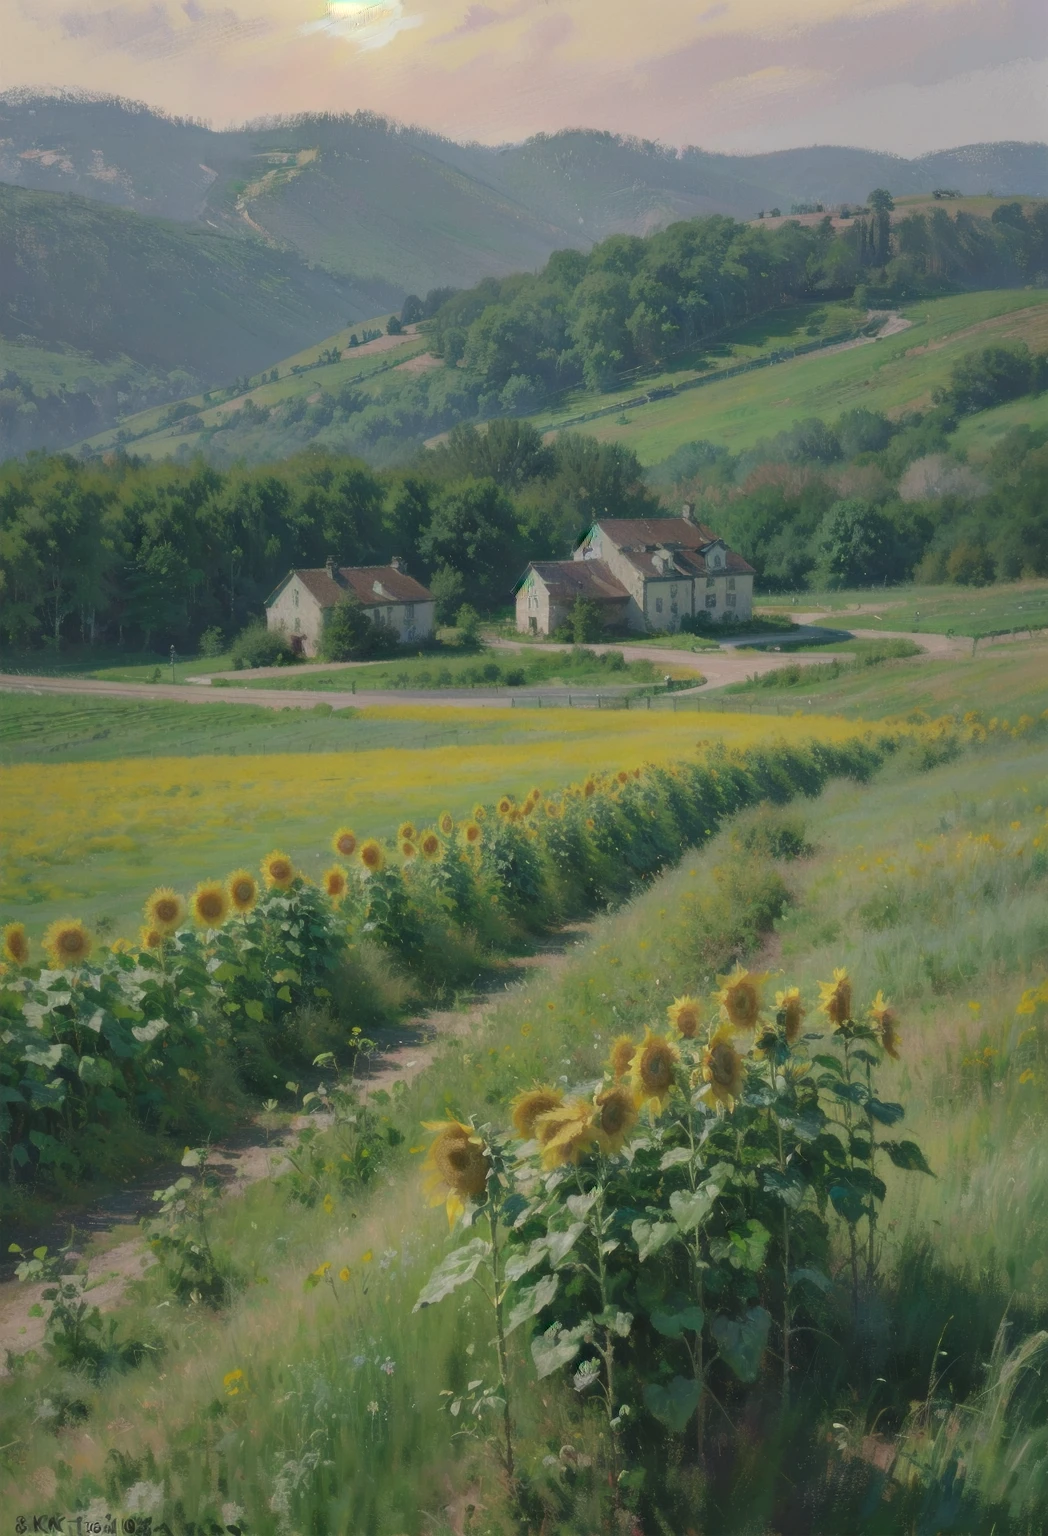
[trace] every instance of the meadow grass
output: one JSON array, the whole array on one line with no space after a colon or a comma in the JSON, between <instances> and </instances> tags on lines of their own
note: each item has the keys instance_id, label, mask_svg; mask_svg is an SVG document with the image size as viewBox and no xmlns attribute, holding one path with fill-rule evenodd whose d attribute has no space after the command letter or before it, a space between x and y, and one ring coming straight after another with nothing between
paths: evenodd
<instances>
[{"instance_id":1,"label":"meadow grass","mask_svg":"<svg viewBox=\"0 0 1048 1536\"><path fill-rule=\"evenodd\" d=\"M760 604L760 611L785 617L794 616L800 611L829 610L812 622L823 627L840 628L843 621L861 629L956 635L971 638L1007 631L1048 626L1048 582L1032 579L973 588L906 583L894 586L805 593L788 602L780 598L769 598Z\"/></svg>"},{"instance_id":2,"label":"meadow grass","mask_svg":"<svg viewBox=\"0 0 1048 1536\"><path fill-rule=\"evenodd\" d=\"M838 1491L802 1529L830 1533L927 1530L1037 1532L1044 1444L998 1423L995 1456L949 1474L921 1494L932 1524L904 1519L908 1472L933 1458L906 1414L928 1394L929 1376L949 1377L956 1405L979 1388L1004 1313L1021 1329L1048 1317L1048 1161L1040 1147L1047 1083L1042 1014L1015 1012L1025 988L1044 979L1046 948L1048 747L1024 743L983 747L922 775L903 754L870 785L836 782L803 811L809 856L779 868L793 898L768 937L717 923L751 812L617 913L601 919L555 974L537 974L464 1035L449 1038L434 1067L377 1107L407 1138L373 1196L339 1198L329 1211L286 1203L280 1183L264 1182L220 1209L211 1242L234 1257L250 1284L226 1313L179 1309L148 1284L120 1315L124 1336L151 1337L158 1350L134 1373L92 1386L51 1366L0 1387L0 1442L10 1494L44 1493L77 1510L99 1497L122 1509L132 1488L181 1522L231 1516L258 1532L351 1530L382 1536L463 1531L467 1503L477 1511L473 1529L493 1534L513 1527L480 1427L450 1417L441 1394L493 1376L487 1325L466 1305L410 1312L447 1232L442 1211L427 1211L413 1172L411 1138L420 1119L450 1113L504 1121L512 1092L535 1081L580 1082L598 1073L613 1036L659 1022L665 1003L682 991L706 998L716 971L736 953L798 983L807 999L835 965L847 965L860 998L882 986L902 1014L901 1060L885 1068L885 1092L907 1104L906 1134L918 1138L937 1177L918 1179L889 1170L883 1262L892 1327L874 1310L862 1352L878 1362L864 1391L804 1405L810 1442L828 1445L823 1482ZM535 1387L520 1333L510 1349L521 1460L534 1478L564 1443L596 1456L595 1422L555 1380ZM773 1512L803 1469L768 1442L730 1490L703 1489L702 1528L746 1534L784 1528ZM848 1506L848 1483L871 1433L903 1451L891 1505ZM583 1478L565 1501L557 1528L566 1535L597 1529ZM53 1433L54 1406L74 1398L89 1410L88 1424ZM979 1492L1005 1506L984 1516L964 1505ZM935 1519L936 1494L948 1502L950 1522ZM323 1263L332 1267L313 1289L305 1283ZM944 1387L927 1413L938 1424Z\"/></svg>"},{"instance_id":3,"label":"meadow grass","mask_svg":"<svg viewBox=\"0 0 1048 1536\"><path fill-rule=\"evenodd\" d=\"M324 671L322 666L289 670L285 675L245 680L244 687L308 690L327 687L343 691L351 685L359 692L391 689L503 685L517 687L556 684L593 685L610 688L627 683L648 684L662 681L668 665L671 677L695 681L692 669L635 659L616 669L599 656L584 649L579 655L574 651L527 652L514 656L487 653L465 656L439 654L371 663L349 670ZM235 675L228 680L237 687Z\"/></svg>"}]
</instances>

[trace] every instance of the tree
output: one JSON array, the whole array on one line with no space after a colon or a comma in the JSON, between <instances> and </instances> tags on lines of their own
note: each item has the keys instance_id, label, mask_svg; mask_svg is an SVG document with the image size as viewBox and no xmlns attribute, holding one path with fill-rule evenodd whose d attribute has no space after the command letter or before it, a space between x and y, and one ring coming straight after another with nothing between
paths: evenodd
<instances>
[{"instance_id":1,"label":"tree","mask_svg":"<svg viewBox=\"0 0 1048 1536\"><path fill-rule=\"evenodd\" d=\"M459 573L463 584L452 607L449 593L445 600L453 613L465 598L484 611L507 602L512 583L524 558L523 544L512 501L492 479L469 480L447 491L441 499L431 522L419 541L419 553L434 572L434 581L442 569Z\"/></svg>"},{"instance_id":2,"label":"tree","mask_svg":"<svg viewBox=\"0 0 1048 1536\"><path fill-rule=\"evenodd\" d=\"M410 294L405 298L400 315L400 321L404 326L416 323L423 318L423 304L421 298L414 294Z\"/></svg>"},{"instance_id":3,"label":"tree","mask_svg":"<svg viewBox=\"0 0 1048 1536\"><path fill-rule=\"evenodd\" d=\"M390 335L399 335L403 334L403 325L400 319L397 315L393 314L389 318L386 325L386 332Z\"/></svg>"},{"instance_id":4,"label":"tree","mask_svg":"<svg viewBox=\"0 0 1048 1536\"><path fill-rule=\"evenodd\" d=\"M828 585L836 588L874 583L894 574L893 528L890 522L877 508L857 498L837 500L830 508L819 529L818 542L821 575Z\"/></svg>"},{"instance_id":5,"label":"tree","mask_svg":"<svg viewBox=\"0 0 1048 1536\"><path fill-rule=\"evenodd\" d=\"M1034 382L1034 361L1026 344L1022 342L989 346L965 355L952 367L947 399L959 413L967 414L983 410L1022 396L1029 392Z\"/></svg>"},{"instance_id":6,"label":"tree","mask_svg":"<svg viewBox=\"0 0 1048 1536\"><path fill-rule=\"evenodd\" d=\"M567 621L575 644L581 645L604 639L604 625L603 612L597 602L577 596Z\"/></svg>"},{"instance_id":7,"label":"tree","mask_svg":"<svg viewBox=\"0 0 1048 1536\"><path fill-rule=\"evenodd\" d=\"M399 647L399 638L395 629L383 622L375 622L354 594L346 593L326 612L320 643L320 654L325 661L352 661L394 654Z\"/></svg>"}]
</instances>

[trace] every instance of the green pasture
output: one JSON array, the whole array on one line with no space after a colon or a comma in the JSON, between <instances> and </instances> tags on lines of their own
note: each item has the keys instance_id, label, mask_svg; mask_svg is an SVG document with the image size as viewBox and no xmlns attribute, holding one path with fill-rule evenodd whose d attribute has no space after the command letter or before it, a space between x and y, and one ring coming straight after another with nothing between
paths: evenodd
<instances>
[{"instance_id":1,"label":"green pasture","mask_svg":"<svg viewBox=\"0 0 1048 1536\"><path fill-rule=\"evenodd\" d=\"M825 612L813 620L816 625L890 631L922 632L975 638L996 633L1048 627L1048 581L1028 580L976 588L941 585L902 584L898 586L803 593L789 603L770 597L760 611L794 618L798 612Z\"/></svg>"},{"instance_id":2,"label":"green pasture","mask_svg":"<svg viewBox=\"0 0 1048 1536\"><path fill-rule=\"evenodd\" d=\"M377 662L325 671L322 665L290 668L282 674L248 679L239 684L235 673L225 679L231 686L296 691L324 688L341 691L351 688L358 692L392 689L435 689L468 686L496 686L525 687L566 683L582 686L608 686L661 682L665 668L649 660L622 661L621 653L606 660L592 652L557 651L542 653L485 652L475 656L439 655ZM693 677L690 669L677 669L681 676Z\"/></svg>"},{"instance_id":3,"label":"green pasture","mask_svg":"<svg viewBox=\"0 0 1048 1536\"><path fill-rule=\"evenodd\" d=\"M61 349L13 341L0 336L0 376L11 369L31 384L37 394L56 393L61 389L75 390L80 379L87 379L95 386L130 377L133 381L146 384L155 379L155 375L146 367L126 357L99 359L71 348Z\"/></svg>"},{"instance_id":4,"label":"green pasture","mask_svg":"<svg viewBox=\"0 0 1048 1536\"><path fill-rule=\"evenodd\" d=\"M963 452L971 462L976 463L989 457L1005 435L1016 427L1025 426L1040 430L1048 429L1048 391L1039 395L1016 400L987 411L963 418L952 437L952 447Z\"/></svg>"}]
</instances>

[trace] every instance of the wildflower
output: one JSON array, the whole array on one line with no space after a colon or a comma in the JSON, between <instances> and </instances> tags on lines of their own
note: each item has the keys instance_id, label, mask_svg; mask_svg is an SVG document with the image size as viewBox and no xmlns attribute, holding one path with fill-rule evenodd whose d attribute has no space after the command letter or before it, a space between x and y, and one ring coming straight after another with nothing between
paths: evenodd
<instances>
[{"instance_id":1,"label":"wildflower","mask_svg":"<svg viewBox=\"0 0 1048 1536\"><path fill-rule=\"evenodd\" d=\"M852 998L852 986L846 970L842 968L835 968L832 982L820 982L820 1000L819 1009L835 1027L839 1027L851 1018Z\"/></svg>"},{"instance_id":2,"label":"wildflower","mask_svg":"<svg viewBox=\"0 0 1048 1536\"><path fill-rule=\"evenodd\" d=\"M236 912L246 914L254 908L258 897L258 887L255 879L247 870L238 870L228 878L227 889L230 901Z\"/></svg>"},{"instance_id":3,"label":"wildflower","mask_svg":"<svg viewBox=\"0 0 1048 1536\"><path fill-rule=\"evenodd\" d=\"M427 831L422 836L420 843L420 848L424 859L430 863L440 859L443 849L440 839L434 831Z\"/></svg>"},{"instance_id":4,"label":"wildflower","mask_svg":"<svg viewBox=\"0 0 1048 1536\"><path fill-rule=\"evenodd\" d=\"M73 967L87 960L92 948L92 940L81 920L63 919L51 924L44 935L43 945L54 968Z\"/></svg>"},{"instance_id":5,"label":"wildflower","mask_svg":"<svg viewBox=\"0 0 1048 1536\"><path fill-rule=\"evenodd\" d=\"M339 1280L345 1283L349 1281L351 1277L351 1271L349 1267L343 1266L339 1272Z\"/></svg>"},{"instance_id":6,"label":"wildflower","mask_svg":"<svg viewBox=\"0 0 1048 1536\"><path fill-rule=\"evenodd\" d=\"M679 1051L669 1040L648 1029L633 1058L631 1066L631 1078L638 1101L656 1105L660 1111L673 1088L675 1067L679 1059Z\"/></svg>"},{"instance_id":7,"label":"wildflower","mask_svg":"<svg viewBox=\"0 0 1048 1536\"><path fill-rule=\"evenodd\" d=\"M326 1275L332 1266L330 1261L325 1261L312 1272L312 1277L318 1280L322 1280Z\"/></svg>"},{"instance_id":8,"label":"wildflower","mask_svg":"<svg viewBox=\"0 0 1048 1536\"><path fill-rule=\"evenodd\" d=\"M323 1203L323 1208L326 1213L330 1215L334 1212L334 1201L331 1194L327 1193L324 1198Z\"/></svg>"},{"instance_id":9,"label":"wildflower","mask_svg":"<svg viewBox=\"0 0 1048 1536\"><path fill-rule=\"evenodd\" d=\"M532 1032L532 1025L526 1021L521 1027L520 1033L523 1038L528 1038Z\"/></svg>"},{"instance_id":10,"label":"wildflower","mask_svg":"<svg viewBox=\"0 0 1048 1536\"><path fill-rule=\"evenodd\" d=\"M517 1095L512 1102L511 1109L513 1125L522 1139L529 1139L534 1133L538 1117L560 1107L563 1102L563 1095L553 1088L539 1088L525 1091Z\"/></svg>"},{"instance_id":11,"label":"wildflower","mask_svg":"<svg viewBox=\"0 0 1048 1536\"><path fill-rule=\"evenodd\" d=\"M613 1087L597 1094L595 1100L598 1112L596 1118L596 1141L605 1153L611 1154L620 1151L637 1120L638 1107L635 1095L624 1087Z\"/></svg>"},{"instance_id":12,"label":"wildflower","mask_svg":"<svg viewBox=\"0 0 1048 1536\"><path fill-rule=\"evenodd\" d=\"M449 837L454 830L455 824L453 817L449 811L443 811L438 818L438 827L441 834L445 837Z\"/></svg>"},{"instance_id":13,"label":"wildflower","mask_svg":"<svg viewBox=\"0 0 1048 1536\"><path fill-rule=\"evenodd\" d=\"M12 923L5 926L3 930L3 953L6 960L12 964L19 966L27 964L29 959L29 944L24 924L20 923Z\"/></svg>"},{"instance_id":14,"label":"wildflower","mask_svg":"<svg viewBox=\"0 0 1048 1536\"><path fill-rule=\"evenodd\" d=\"M1032 1069L1026 1068L1021 1074L1019 1078L1019 1082L1022 1086L1035 1080L1035 1075Z\"/></svg>"},{"instance_id":15,"label":"wildflower","mask_svg":"<svg viewBox=\"0 0 1048 1536\"><path fill-rule=\"evenodd\" d=\"M568 1162L577 1162L578 1158L595 1141L594 1106L580 1098L567 1102L539 1116L535 1124L535 1132L541 1148L543 1164L549 1169Z\"/></svg>"},{"instance_id":16,"label":"wildflower","mask_svg":"<svg viewBox=\"0 0 1048 1536\"><path fill-rule=\"evenodd\" d=\"M375 839L368 839L360 846L359 857L361 862L370 875L378 874L383 869L385 862L385 855L381 844Z\"/></svg>"},{"instance_id":17,"label":"wildflower","mask_svg":"<svg viewBox=\"0 0 1048 1536\"><path fill-rule=\"evenodd\" d=\"M144 914L147 924L163 933L169 933L175 931L185 918L185 904L182 898L171 888L162 887L155 890L145 903Z\"/></svg>"},{"instance_id":18,"label":"wildflower","mask_svg":"<svg viewBox=\"0 0 1048 1536\"><path fill-rule=\"evenodd\" d=\"M723 1024L711 1037L702 1062L702 1077L709 1087L704 1092L713 1099L731 1109L741 1092L744 1079L744 1060L735 1048L731 1027Z\"/></svg>"},{"instance_id":19,"label":"wildflower","mask_svg":"<svg viewBox=\"0 0 1048 1536\"><path fill-rule=\"evenodd\" d=\"M373 1416L379 1412L379 1403L375 1400L370 1400L367 1406L368 1413Z\"/></svg>"},{"instance_id":20,"label":"wildflower","mask_svg":"<svg viewBox=\"0 0 1048 1536\"><path fill-rule=\"evenodd\" d=\"M479 845L482 835L481 828L475 817L474 819L465 825L463 834L466 842L471 846L475 846Z\"/></svg>"},{"instance_id":21,"label":"wildflower","mask_svg":"<svg viewBox=\"0 0 1048 1536\"><path fill-rule=\"evenodd\" d=\"M154 927L143 926L140 930L139 941L141 949L158 949L163 945L166 935L158 929Z\"/></svg>"},{"instance_id":22,"label":"wildflower","mask_svg":"<svg viewBox=\"0 0 1048 1536\"><path fill-rule=\"evenodd\" d=\"M627 1034L618 1036L612 1044L609 1061L612 1072L616 1078L623 1078L629 1073L634 1056L637 1050L637 1043Z\"/></svg>"},{"instance_id":23,"label":"wildflower","mask_svg":"<svg viewBox=\"0 0 1048 1536\"><path fill-rule=\"evenodd\" d=\"M667 1010L667 1016L670 1023L683 1038L691 1039L696 1035L700 1020L700 1005L697 1000L687 994L674 1000Z\"/></svg>"},{"instance_id":24,"label":"wildflower","mask_svg":"<svg viewBox=\"0 0 1048 1536\"><path fill-rule=\"evenodd\" d=\"M767 979L767 973L752 973L737 964L730 976L717 976L720 989L716 996L721 1008L721 1015L735 1027L740 1029L756 1027L763 1004L762 988Z\"/></svg>"},{"instance_id":25,"label":"wildflower","mask_svg":"<svg viewBox=\"0 0 1048 1536\"><path fill-rule=\"evenodd\" d=\"M116 955L130 953L132 948L131 942L127 939L122 937L115 940L110 946L110 952Z\"/></svg>"},{"instance_id":26,"label":"wildflower","mask_svg":"<svg viewBox=\"0 0 1048 1536\"><path fill-rule=\"evenodd\" d=\"M409 862L417 856L417 849L414 843L407 839L403 839L400 845L400 850L404 859Z\"/></svg>"},{"instance_id":27,"label":"wildflower","mask_svg":"<svg viewBox=\"0 0 1048 1536\"><path fill-rule=\"evenodd\" d=\"M881 1045L887 1055L895 1059L899 1058L898 1046L900 1042L897 1016L895 1012L885 1001L881 990L879 989L869 1011L869 1015L874 1020L878 1030Z\"/></svg>"},{"instance_id":28,"label":"wildflower","mask_svg":"<svg viewBox=\"0 0 1048 1536\"><path fill-rule=\"evenodd\" d=\"M247 1383L242 1369L236 1369L226 1374L223 1378L223 1386L229 1396L237 1396L241 1390L247 1391Z\"/></svg>"},{"instance_id":29,"label":"wildflower","mask_svg":"<svg viewBox=\"0 0 1048 1536\"><path fill-rule=\"evenodd\" d=\"M357 837L351 829L341 827L334 835L332 846L334 851L344 858L350 858L357 849Z\"/></svg>"},{"instance_id":30,"label":"wildflower","mask_svg":"<svg viewBox=\"0 0 1048 1536\"><path fill-rule=\"evenodd\" d=\"M426 1122L424 1127L437 1133L430 1146L424 1166L427 1171L425 1190L431 1207L444 1202L450 1228L465 1211L465 1198L476 1199L485 1192L490 1162L481 1140L469 1125L453 1119L445 1122Z\"/></svg>"},{"instance_id":31,"label":"wildflower","mask_svg":"<svg viewBox=\"0 0 1048 1536\"><path fill-rule=\"evenodd\" d=\"M287 855L279 851L273 851L263 860L261 867L267 886L271 888L286 889L293 883L295 873L293 863Z\"/></svg>"},{"instance_id":32,"label":"wildflower","mask_svg":"<svg viewBox=\"0 0 1048 1536\"><path fill-rule=\"evenodd\" d=\"M802 1003L799 988L791 987L775 993L776 1009L782 1017L787 1043L792 1045L799 1036L805 1015L805 1010Z\"/></svg>"},{"instance_id":33,"label":"wildflower","mask_svg":"<svg viewBox=\"0 0 1048 1536\"><path fill-rule=\"evenodd\" d=\"M197 888L191 900L192 909L195 920L201 926L213 929L221 926L229 915L229 898L224 887L218 881L202 882Z\"/></svg>"},{"instance_id":34,"label":"wildflower","mask_svg":"<svg viewBox=\"0 0 1048 1536\"><path fill-rule=\"evenodd\" d=\"M371 1263L373 1258L373 1252L369 1249L362 1255L361 1260L362 1263L367 1264Z\"/></svg>"}]
</instances>

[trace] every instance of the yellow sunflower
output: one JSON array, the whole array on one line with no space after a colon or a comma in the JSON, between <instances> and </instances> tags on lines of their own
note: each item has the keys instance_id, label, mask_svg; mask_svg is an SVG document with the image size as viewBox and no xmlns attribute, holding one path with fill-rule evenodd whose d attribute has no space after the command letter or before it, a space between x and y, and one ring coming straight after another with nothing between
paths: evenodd
<instances>
[{"instance_id":1,"label":"yellow sunflower","mask_svg":"<svg viewBox=\"0 0 1048 1536\"><path fill-rule=\"evenodd\" d=\"M537 1117L534 1129L542 1151L542 1160L547 1169L569 1162L573 1163L595 1142L594 1104L575 1098Z\"/></svg>"},{"instance_id":2,"label":"yellow sunflower","mask_svg":"<svg viewBox=\"0 0 1048 1536\"><path fill-rule=\"evenodd\" d=\"M620 785L624 785L628 782L630 775L626 770L619 770L616 776L616 780Z\"/></svg>"},{"instance_id":3,"label":"yellow sunflower","mask_svg":"<svg viewBox=\"0 0 1048 1536\"><path fill-rule=\"evenodd\" d=\"M438 825L440 833L445 837L449 837L454 830L455 824L453 817L449 811L443 811L438 818Z\"/></svg>"},{"instance_id":4,"label":"yellow sunflower","mask_svg":"<svg viewBox=\"0 0 1048 1536\"><path fill-rule=\"evenodd\" d=\"M638 1107L635 1095L625 1087L617 1086L596 1094L595 1102L597 1109L595 1131L597 1143L606 1154L619 1152L636 1123L638 1116Z\"/></svg>"},{"instance_id":5,"label":"yellow sunflower","mask_svg":"<svg viewBox=\"0 0 1048 1536\"><path fill-rule=\"evenodd\" d=\"M649 1028L640 1044L636 1049L631 1066L631 1079L638 1102L653 1105L660 1111L674 1086L676 1065L680 1058L678 1049L666 1038L655 1033Z\"/></svg>"},{"instance_id":6,"label":"yellow sunflower","mask_svg":"<svg viewBox=\"0 0 1048 1536\"><path fill-rule=\"evenodd\" d=\"M450 1228L464 1212L466 1199L476 1199L485 1192L490 1162L482 1141L470 1126L456 1120L439 1122L424 1122L425 1129L436 1132L423 1165L425 1194L431 1207L444 1203Z\"/></svg>"},{"instance_id":7,"label":"yellow sunflower","mask_svg":"<svg viewBox=\"0 0 1048 1536\"><path fill-rule=\"evenodd\" d=\"M533 1135L538 1117L560 1107L563 1102L563 1095L554 1088L538 1088L525 1091L517 1095L511 1103L512 1122L519 1136L523 1139L530 1139Z\"/></svg>"},{"instance_id":8,"label":"yellow sunflower","mask_svg":"<svg viewBox=\"0 0 1048 1536\"><path fill-rule=\"evenodd\" d=\"M667 1010L667 1015L669 1022L683 1038L690 1039L694 1038L698 1030L701 1019L701 1006L697 1000L687 994L674 1000Z\"/></svg>"},{"instance_id":9,"label":"yellow sunflower","mask_svg":"<svg viewBox=\"0 0 1048 1536\"><path fill-rule=\"evenodd\" d=\"M629 1073L634 1056L638 1048L637 1043L628 1035L623 1034L616 1038L611 1047L609 1062L612 1071L616 1079L624 1077Z\"/></svg>"},{"instance_id":10,"label":"yellow sunflower","mask_svg":"<svg viewBox=\"0 0 1048 1536\"><path fill-rule=\"evenodd\" d=\"M496 809L500 816L508 816L513 808L513 802L509 796L504 795L498 800Z\"/></svg>"},{"instance_id":11,"label":"yellow sunflower","mask_svg":"<svg viewBox=\"0 0 1048 1536\"><path fill-rule=\"evenodd\" d=\"M54 969L76 966L86 961L92 951L92 938L81 921L67 918L51 923L44 936L43 945Z\"/></svg>"},{"instance_id":12,"label":"yellow sunflower","mask_svg":"<svg viewBox=\"0 0 1048 1536\"><path fill-rule=\"evenodd\" d=\"M377 874L384 868L385 856L382 846L377 839L368 839L360 846L359 857L361 862L369 874Z\"/></svg>"},{"instance_id":13,"label":"yellow sunflower","mask_svg":"<svg viewBox=\"0 0 1048 1536\"><path fill-rule=\"evenodd\" d=\"M191 899L191 905L194 918L198 925L212 929L220 927L226 920L229 914L229 898L225 889L221 883L216 881L203 882L198 886Z\"/></svg>"},{"instance_id":14,"label":"yellow sunflower","mask_svg":"<svg viewBox=\"0 0 1048 1536\"><path fill-rule=\"evenodd\" d=\"M402 842L406 841L413 842L417 839L417 832L412 822L407 820L400 825L397 833L398 841Z\"/></svg>"},{"instance_id":15,"label":"yellow sunflower","mask_svg":"<svg viewBox=\"0 0 1048 1536\"><path fill-rule=\"evenodd\" d=\"M582 788L582 793L585 798L590 798L597 792L597 785L594 777L589 777L584 782Z\"/></svg>"},{"instance_id":16,"label":"yellow sunflower","mask_svg":"<svg viewBox=\"0 0 1048 1536\"><path fill-rule=\"evenodd\" d=\"M475 819L466 823L463 832L466 843L471 846L477 846L481 842L482 834L480 826Z\"/></svg>"},{"instance_id":17,"label":"yellow sunflower","mask_svg":"<svg viewBox=\"0 0 1048 1536\"><path fill-rule=\"evenodd\" d=\"M775 995L776 1011L782 1015L787 1044L792 1045L800 1034L806 1011L802 1003L800 991L798 987L791 987L781 991L777 991Z\"/></svg>"},{"instance_id":18,"label":"yellow sunflower","mask_svg":"<svg viewBox=\"0 0 1048 1536\"><path fill-rule=\"evenodd\" d=\"M174 932L183 921L185 916L185 902L173 889L163 887L155 890L145 903L144 914L147 924L166 933Z\"/></svg>"},{"instance_id":19,"label":"yellow sunflower","mask_svg":"<svg viewBox=\"0 0 1048 1536\"><path fill-rule=\"evenodd\" d=\"M549 800L545 802L543 809L545 814L548 819L559 819L562 815L562 809L559 803L553 800Z\"/></svg>"},{"instance_id":20,"label":"yellow sunflower","mask_svg":"<svg viewBox=\"0 0 1048 1536\"><path fill-rule=\"evenodd\" d=\"M162 947L166 936L162 931L154 927L144 926L140 929L139 942L142 949L156 950Z\"/></svg>"},{"instance_id":21,"label":"yellow sunflower","mask_svg":"<svg viewBox=\"0 0 1048 1536\"><path fill-rule=\"evenodd\" d=\"M407 861L412 861L417 855L417 849L414 843L407 839L401 840L400 849L403 858Z\"/></svg>"},{"instance_id":22,"label":"yellow sunflower","mask_svg":"<svg viewBox=\"0 0 1048 1536\"><path fill-rule=\"evenodd\" d=\"M333 865L325 873L323 877L323 883L325 891L328 897L335 901L339 901L345 896L348 886L347 873L341 865Z\"/></svg>"},{"instance_id":23,"label":"yellow sunflower","mask_svg":"<svg viewBox=\"0 0 1048 1536\"><path fill-rule=\"evenodd\" d=\"M430 862L438 861L442 855L443 849L440 839L434 831L430 830L423 833L420 842L420 847L423 858Z\"/></svg>"},{"instance_id":24,"label":"yellow sunflower","mask_svg":"<svg viewBox=\"0 0 1048 1536\"><path fill-rule=\"evenodd\" d=\"M273 851L262 861L261 870L268 887L284 890L290 887L295 877L294 867L290 858L281 851Z\"/></svg>"},{"instance_id":25,"label":"yellow sunflower","mask_svg":"<svg viewBox=\"0 0 1048 1536\"><path fill-rule=\"evenodd\" d=\"M353 830L348 828L340 828L334 835L332 846L333 850L342 857L347 858L351 857L357 848L357 837Z\"/></svg>"},{"instance_id":26,"label":"yellow sunflower","mask_svg":"<svg viewBox=\"0 0 1048 1536\"><path fill-rule=\"evenodd\" d=\"M835 1027L839 1027L851 1018L852 1004L852 985L845 968L835 968L832 982L819 982L820 992L819 1009Z\"/></svg>"},{"instance_id":27,"label":"yellow sunflower","mask_svg":"<svg viewBox=\"0 0 1048 1536\"><path fill-rule=\"evenodd\" d=\"M734 970L729 976L718 976L719 990L715 995L720 1005L722 1017L728 1020L736 1028L755 1028L763 1005L762 987L767 980L767 973L751 973L737 963Z\"/></svg>"},{"instance_id":28,"label":"yellow sunflower","mask_svg":"<svg viewBox=\"0 0 1048 1536\"><path fill-rule=\"evenodd\" d=\"M744 1059L734 1047L731 1025L722 1025L711 1037L703 1059L702 1076L708 1087L705 1091L708 1096L731 1110L741 1093L744 1081Z\"/></svg>"},{"instance_id":29,"label":"yellow sunflower","mask_svg":"<svg viewBox=\"0 0 1048 1536\"><path fill-rule=\"evenodd\" d=\"M242 869L232 873L227 882L227 890L231 904L236 912L243 915L249 913L257 903L258 895L258 886L255 877L248 871Z\"/></svg>"},{"instance_id":30,"label":"yellow sunflower","mask_svg":"<svg viewBox=\"0 0 1048 1536\"><path fill-rule=\"evenodd\" d=\"M479 803L473 807L472 816L473 820L478 823L483 823L486 818L486 811L484 806Z\"/></svg>"},{"instance_id":31,"label":"yellow sunflower","mask_svg":"<svg viewBox=\"0 0 1048 1536\"><path fill-rule=\"evenodd\" d=\"M6 960L15 966L22 966L28 963L30 951L29 943L24 924L20 923L12 923L5 926L3 930L3 953Z\"/></svg>"},{"instance_id":32,"label":"yellow sunflower","mask_svg":"<svg viewBox=\"0 0 1048 1536\"><path fill-rule=\"evenodd\" d=\"M900 1039L897 1014L884 999L880 989L869 1009L869 1015L874 1020L879 1034L881 1046L888 1055L894 1059L899 1059L899 1049Z\"/></svg>"}]
</instances>

